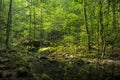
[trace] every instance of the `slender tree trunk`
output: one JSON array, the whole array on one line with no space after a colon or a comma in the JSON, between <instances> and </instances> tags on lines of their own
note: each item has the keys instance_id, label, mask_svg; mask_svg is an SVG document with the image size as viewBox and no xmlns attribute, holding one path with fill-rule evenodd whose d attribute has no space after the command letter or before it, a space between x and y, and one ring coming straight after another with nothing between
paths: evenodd
<instances>
[{"instance_id":1,"label":"slender tree trunk","mask_svg":"<svg viewBox=\"0 0 120 80\"><path fill-rule=\"evenodd\" d=\"M88 44L87 49L88 53L90 53L90 33L88 27L87 20L86 7L86 0L83 0L83 4L84 16L84 22L86 30L88 40Z\"/></svg>"},{"instance_id":2,"label":"slender tree trunk","mask_svg":"<svg viewBox=\"0 0 120 80\"><path fill-rule=\"evenodd\" d=\"M114 37L116 37L117 34L116 33L116 16L115 7L116 9L115 5L116 7L114 0L112 3L112 17L113 15L112 19L113 17L112 26L113 26L112 29L113 34L116 34ZM112 55L114 52L114 44L115 38L112 40Z\"/></svg>"},{"instance_id":3,"label":"slender tree trunk","mask_svg":"<svg viewBox=\"0 0 120 80\"><path fill-rule=\"evenodd\" d=\"M113 51L111 51L113 55L114 53L115 42L117 38L119 32L117 32L117 28L116 17L116 1L112 1L112 20L113 18L112 25L112 31L114 35L113 38L111 46L112 46L111 49ZM115 64L113 62L112 67L112 72L111 77L112 75L112 80L114 80L114 76ZM115 59L113 58L113 60L117 60Z\"/></svg>"},{"instance_id":4,"label":"slender tree trunk","mask_svg":"<svg viewBox=\"0 0 120 80\"><path fill-rule=\"evenodd\" d=\"M40 19L41 20L40 27L40 37L39 35L40 40L43 39L43 30L42 32L43 24L43 5L42 4L43 0L41 0L41 6ZM41 45L41 42L40 43Z\"/></svg>"},{"instance_id":5,"label":"slender tree trunk","mask_svg":"<svg viewBox=\"0 0 120 80\"><path fill-rule=\"evenodd\" d=\"M6 49L9 49L9 41L10 33L10 29L12 25L12 0L10 0L9 9L8 13L8 17L6 29Z\"/></svg>"},{"instance_id":6,"label":"slender tree trunk","mask_svg":"<svg viewBox=\"0 0 120 80\"><path fill-rule=\"evenodd\" d=\"M31 27L32 29L32 24L31 26L32 20L32 0L30 2L31 6L30 4L30 9L29 22L29 42L30 46L28 46L28 53L30 49L32 45L33 44L30 44L32 39L32 35L31 37L32 32Z\"/></svg>"},{"instance_id":7,"label":"slender tree trunk","mask_svg":"<svg viewBox=\"0 0 120 80\"><path fill-rule=\"evenodd\" d=\"M102 10L103 6L103 0L99 0L98 4L99 2L99 28L98 32L99 30L98 34L99 38L98 36L98 50L99 50L98 54L102 54L100 55L103 56L103 50L104 46L103 48L105 42L104 39L105 35L104 37L104 31L103 18L103 14Z\"/></svg>"},{"instance_id":8,"label":"slender tree trunk","mask_svg":"<svg viewBox=\"0 0 120 80\"><path fill-rule=\"evenodd\" d=\"M35 7L34 10L34 42L36 38L36 34L35 36L36 32L35 34L36 28L36 18Z\"/></svg>"},{"instance_id":9,"label":"slender tree trunk","mask_svg":"<svg viewBox=\"0 0 120 80\"><path fill-rule=\"evenodd\" d=\"M109 33L107 33L109 26L109 18L110 14L109 16L110 10L110 2L111 1L107 0L107 9L106 22L106 30L104 34L105 34L104 41L103 52L104 52L102 56L104 56L106 54L106 50L107 46L106 39L107 35L105 35Z\"/></svg>"},{"instance_id":10,"label":"slender tree trunk","mask_svg":"<svg viewBox=\"0 0 120 80\"><path fill-rule=\"evenodd\" d=\"M2 20L2 0L0 0L0 21ZM1 47L2 50L2 41L0 41ZM0 22L0 27L2 27L2 23ZM2 33L0 33L1 37L2 39Z\"/></svg>"},{"instance_id":11,"label":"slender tree trunk","mask_svg":"<svg viewBox=\"0 0 120 80\"><path fill-rule=\"evenodd\" d=\"M30 25L29 30L29 41L31 41L31 20L32 22L31 15L31 9L30 7L30 12L29 23L29 27Z\"/></svg>"},{"instance_id":12,"label":"slender tree trunk","mask_svg":"<svg viewBox=\"0 0 120 80\"><path fill-rule=\"evenodd\" d=\"M0 20L1 18L2 14L1 16L2 12L2 0L0 0Z\"/></svg>"},{"instance_id":13,"label":"slender tree trunk","mask_svg":"<svg viewBox=\"0 0 120 80\"><path fill-rule=\"evenodd\" d=\"M41 41L43 38L43 30L42 32L43 24L43 3L42 5L43 0L40 0L41 4L40 13L40 20L42 21L40 21L39 34L39 42L40 40L39 44L41 45L42 44Z\"/></svg>"}]
</instances>

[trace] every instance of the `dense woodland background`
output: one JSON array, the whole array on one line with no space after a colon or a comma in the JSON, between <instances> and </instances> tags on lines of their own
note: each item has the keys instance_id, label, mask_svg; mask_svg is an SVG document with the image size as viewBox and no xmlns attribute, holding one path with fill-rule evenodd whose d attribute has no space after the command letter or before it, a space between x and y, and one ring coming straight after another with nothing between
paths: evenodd
<instances>
[{"instance_id":1,"label":"dense woodland background","mask_svg":"<svg viewBox=\"0 0 120 80\"><path fill-rule=\"evenodd\" d=\"M0 65L6 65L10 67L12 62L12 72L8 71L9 73L4 74L5 70L0 70L1 78L5 77L9 74L15 75L11 73L17 70L17 75L21 77L26 74L25 78L27 76L33 77L37 80L120 80L120 69L120 32L120 0L0 0L0 51L1 55L0 59L6 58L10 59L9 63L4 64L4 60ZM61 67L56 67L59 65ZM56 76L52 75L56 74ZM84 76L89 76L87 77Z\"/></svg>"}]
</instances>

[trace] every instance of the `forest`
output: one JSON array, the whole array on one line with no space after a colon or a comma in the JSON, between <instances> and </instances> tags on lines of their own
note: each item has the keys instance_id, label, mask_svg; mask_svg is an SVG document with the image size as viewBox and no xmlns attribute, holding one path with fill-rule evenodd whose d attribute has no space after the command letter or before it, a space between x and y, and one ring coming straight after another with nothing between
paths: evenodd
<instances>
[{"instance_id":1,"label":"forest","mask_svg":"<svg viewBox=\"0 0 120 80\"><path fill-rule=\"evenodd\" d=\"M0 80L120 80L120 0L0 0Z\"/></svg>"}]
</instances>

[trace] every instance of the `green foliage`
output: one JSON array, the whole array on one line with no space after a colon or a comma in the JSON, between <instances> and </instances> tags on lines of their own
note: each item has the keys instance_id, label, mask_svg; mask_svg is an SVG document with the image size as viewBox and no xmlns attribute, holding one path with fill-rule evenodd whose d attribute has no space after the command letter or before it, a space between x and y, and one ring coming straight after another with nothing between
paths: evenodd
<instances>
[{"instance_id":1,"label":"green foliage","mask_svg":"<svg viewBox=\"0 0 120 80\"><path fill-rule=\"evenodd\" d=\"M84 23L83 0L46 0L38 1L40 0L26 1L21 0L17 1L13 1L13 7L12 23L10 39L11 46L15 46L13 47L14 49L17 43L19 45L21 41L30 40L40 40L38 39L48 40L55 45L62 42L69 43L77 44L78 45L83 46L84 49L86 49L88 42L86 30ZM103 29L102 31L102 27L99 26L99 20L100 5L98 0L97 1L93 0L91 1L87 0L85 1L86 5L86 11L88 28L90 36L90 45L96 47L97 50L98 48L98 41L100 44L103 34L107 44L107 41L111 41L112 42L115 38L115 47L119 47L119 19L118 17L114 20L113 16L113 12L114 10L116 14L114 14L116 16L120 16L119 15L119 4L118 6L119 0L111 1L113 0L108 0L103 2L102 7L102 16L101 16L103 19L102 24L103 22ZM2 0L1 3L0 10L1 8L0 17L0 24L1 28L0 33L2 36L0 36L0 42L4 47L5 39L5 28L7 17L9 4L9 0L4 1ZM102 32L99 34L100 28ZM115 6L113 5L115 2ZM115 9L112 8L115 7ZM4 10L3 8L4 6ZM117 39L116 37L117 35ZM99 40L98 38L99 36Z\"/></svg>"},{"instance_id":2,"label":"green foliage","mask_svg":"<svg viewBox=\"0 0 120 80\"><path fill-rule=\"evenodd\" d=\"M71 43L74 43L75 41L75 40L74 36L64 36L63 43L69 43L67 44Z\"/></svg>"},{"instance_id":3,"label":"green foliage","mask_svg":"<svg viewBox=\"0 0 120 80\"><path fill-rule=\"evenodd\" d=\"M77 46L73 44L69 43L65 43L65 44L61 46L57 46L56 49L57 50L53 53L58 54L63 54L61 55L68 54L73 54L73 55L77 53L80 53L78 52L77 51Z\"/></svg>"}]
</instances>

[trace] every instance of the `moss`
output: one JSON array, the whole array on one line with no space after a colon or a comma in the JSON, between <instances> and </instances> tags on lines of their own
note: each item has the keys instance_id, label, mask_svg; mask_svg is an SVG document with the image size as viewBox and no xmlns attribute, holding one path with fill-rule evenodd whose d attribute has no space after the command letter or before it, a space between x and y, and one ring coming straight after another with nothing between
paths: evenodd
<instances>
[{"instance_id":1,"label":"moss","mask_svg":"<svg viewBox=\"0 0 120 80\"><path fill-rule=\"evenodd\" d=\"M39 53L47 51L52 52L56 50L56 48L52 47L47 47L43 48L41 48L38 50L38 54Z\"/></svg>"},{"instance_id":2,"label":"moss","mask_svg":"<svg viewBox=\"0 0 120 80\"><path fill-rule=\"evenodd\" d=\"M45 48L40 48L38 51L38 53L42 56L47 56L53 54L56 50L56 48L52 47L43 47Z\"/></svg>"}]
</instances>

